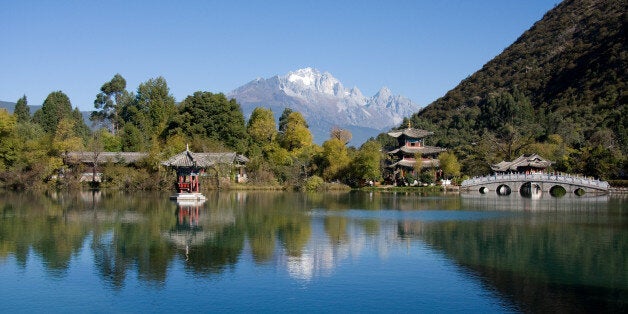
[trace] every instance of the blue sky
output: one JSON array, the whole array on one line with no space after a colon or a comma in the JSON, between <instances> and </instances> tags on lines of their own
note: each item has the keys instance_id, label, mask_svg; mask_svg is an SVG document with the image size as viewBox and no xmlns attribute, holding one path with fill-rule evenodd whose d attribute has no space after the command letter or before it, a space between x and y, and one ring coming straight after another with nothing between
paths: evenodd
<instances>
[{"instance_id":1,"label":"blue sky","mask_svg":"<svg viewBox=\"0 0 628 314\"><path fill-rule=\"evenodd\" d=\"M103 84L119 72L127 81L127 89L135 91L140 83L159 76L164 76L177 102L198 90L226 93L258 77L266 78L309 66L331 73L347 87L357 86L365 96L372 96L383 86L424 106L440 97L507 47L560 1L556 0L523 0L366 1L238 1L34 1L17 1L3 1L0 6L0 100L14 102L25 94L30 105L41 105L50 92L60 90L68 95L73 105L85 111L93 109L93 100Z\"/></svg>"}]
</instances>

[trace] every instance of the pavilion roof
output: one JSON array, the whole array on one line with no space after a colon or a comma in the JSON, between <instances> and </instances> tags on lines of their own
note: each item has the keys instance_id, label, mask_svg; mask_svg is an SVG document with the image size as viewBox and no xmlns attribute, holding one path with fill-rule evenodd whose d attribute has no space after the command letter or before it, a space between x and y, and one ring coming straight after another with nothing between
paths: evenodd
<instances>
[{"instance_id":1,"label":"pavilion roof","mask_svg":"<svg viewBox=\"0 0 628 314\"><path fill-rule=\"evenodd\" d=\"M414 168L416 161L415 161L403 159L397 162L390 165L389 167L392 168L403 167L410 168ZM438 167L440 163L438 159L430 159L428 160L423 160L421 161L422 165L421 164L422 168L427 168Z\"/></svg>"},{"instance_id":2,"label":"pavilion roof","mask_svg":"<svg viewBox=\"0 0 628 314\"><path fill-rule=\"evenodd\" d=\"M429 131L420 129L415 129L410 127L405 129L390 132L386 133L390 136L397 138L402 135L404 135L411 138L421 138L426 137L430 135L433 135L434 133Z\"/></svg>"},{"instance_id":3,"label":"pavilion roof","mask_svg":"<svg viewBox=\"0 0 628 314\"><path fill-rule=\"evenodd\" d=\"M194 153L186 149L186 150L169 158L168 160L162 162L161 164L168 167L199 167L203 168L213 166L217 164L241 164L250 161L245 156L239 155L234 152L214 153Z\"/></svg>"},{"instance_id":4,"label":"pavilion roof","mask_svg":"<svg viewBox=\"0 0 628 314\"><path fill-rule=\"evenodd\" d=\"M97 163L102 164L107 162L128 164L135 163L144 158L148 156L148 153L138 152L104 152L82 151L72 151L64 154L65 160L71 163L75 163L77 162L91 164Z\"/></svg>"},{"instance_id":5,"label":"pavilion roof","mask_svg":"<svg viewBox=\"0 0 628 314\"><path fill-rule=\"evenodd\" d=\"M392 154L396 154L400 152L404 153L405 154L413 154L420 153L423 155L429 155L436 154L447 150L444 148L432 146L412 147L403 146L401 147L396 149L389 152L387 153Z\"/></svg>"},{"instance_id":6,"label":"pavilion roof","mask_svg":"<svg viewBox=\"0 0 628 314\"><path fill-rule=\"evenodd\" d=\"M551 166L552 162L536 154L524 154L514 160L510 162L502 161L497 164L491 165L492 170L496 172L500 172L517 171L521 168L529 168L544 169Z\"/></svg>"}]
</instances>

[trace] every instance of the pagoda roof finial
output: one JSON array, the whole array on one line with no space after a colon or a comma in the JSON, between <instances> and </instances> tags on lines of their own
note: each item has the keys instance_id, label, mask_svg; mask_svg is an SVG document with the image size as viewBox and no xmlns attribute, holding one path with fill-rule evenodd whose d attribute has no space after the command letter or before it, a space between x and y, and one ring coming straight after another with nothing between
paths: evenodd
<instances>
[{"instance_id":1,"label":"pagoda roof finial","mask_svg":"<svg viewBox=\"0 0 628 314\"><path fill-rule=\"evenodd\" d=\"M408 120L408 129L412 128L411 127L411 122L412 121Z\"/></svg>"},{"instance_id":2,"label":"pagoda roof finial","mask_svg":"<svg viewBox=\"0 0 628 314\"><path fill-rule=\"evenodd\" d=\"M186 151L189 151L189 145L190 144L186 143Z\"/></svg>"}]
</instances>

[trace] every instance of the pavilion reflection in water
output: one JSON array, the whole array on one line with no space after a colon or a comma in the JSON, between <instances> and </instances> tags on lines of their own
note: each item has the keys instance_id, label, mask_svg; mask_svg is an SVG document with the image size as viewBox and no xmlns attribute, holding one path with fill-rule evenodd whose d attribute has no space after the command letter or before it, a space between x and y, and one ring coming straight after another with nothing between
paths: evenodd
<instances>
[{"instance_id":1,"label":"pavilion reflection in water","mask_svg":"<svg viewBox=\"0 0 628 314\"><path fill-rule=\"evenodd\" d=\"M177 248L185 251L187 259L191 250L206 245L220 235L226 228L235 224L235 217L231 211L226 211L208 208L205 200L180 200L176 202L176 208L174 212L174 223L170 230L162 233L163 237Z\"/></svg>"}]
</instances>

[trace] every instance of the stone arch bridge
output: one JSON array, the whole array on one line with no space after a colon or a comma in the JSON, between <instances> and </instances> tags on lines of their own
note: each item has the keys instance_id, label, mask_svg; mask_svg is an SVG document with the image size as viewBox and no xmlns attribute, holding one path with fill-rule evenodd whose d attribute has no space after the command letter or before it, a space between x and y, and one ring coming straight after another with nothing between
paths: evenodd
<instances>
[{"instance_id":1,"label":"stone arch bridge","mask_svg":"<svg viewBox=\"0 0 628 314\"><path fill-rule=\"evenodd\" d=\"M491 193L495 193L499 195L508 195L514 192L532 195L539 194L545 192L555 195L556 191L564 189L564 193L573 193L577 195L592 194L607 194L610 187L608 182L590 178L563 174L533 173L529 174L523 173L508 173L504 174L497 174L469 179L462 182L460 191L477 192L484 194Z\"/></svg>"}]
</instances>

